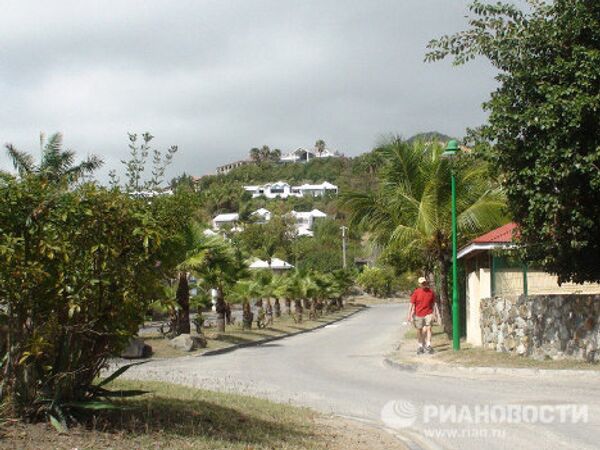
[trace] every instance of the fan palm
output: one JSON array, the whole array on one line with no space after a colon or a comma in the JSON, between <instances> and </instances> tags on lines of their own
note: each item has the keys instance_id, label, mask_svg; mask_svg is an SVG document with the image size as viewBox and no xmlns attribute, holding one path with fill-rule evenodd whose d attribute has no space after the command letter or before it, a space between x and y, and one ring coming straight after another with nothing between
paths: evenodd
<instances>
[{"instance_id":1,"label":"fan palm","mask_svg":"<svg viewBox=\"0 0 600 450\"><path fill-rule=\"evenodd\" d=\"M505 223L505 196L489 176L486 164L470 155L465 155L453 162L441 157L443 149L441 144L419 142L407 143L395 138L379 150L385 161L380 173L380 184L377 190L364 193L347 193L342 195L342 201L350 210L351 225L363 227L388 256L400 255L413 266L418 266L429 274L436 268L440 277L440 300L445 332L451 332L451 325L448 301L448 276L451 259L451 193L450 184L452 169L455 173L457 185L457 223L460 240L465 243L474 236Z\"/></svg>"},{"instance_id":2,"label":"fan palm","mask_svg":"<svg viewBox=\"0 0 600 450\"><path fill-rule=\"evenodd\" d=\"M224 290L232 286L244 273L246 268L237 256L235 251L229 243L219 236L207 237L199 234L195 245L188 253L188 257L180 266L180 270L187 270L195 273L206 288L214 288L217 292L216 310L217 314L217 329L221 332L225 332L225 315L227 306L224 297Z\"/></svg>"},{"instance_id":3,"label":"fan palm","mask_svg":"<svg viewBox=\"0 0 600 450\"><path fill-rule=\"evenodd\" d=\"M11 144L6 144L7 153L19 175L21 177L31 174L35 174L44 177L50 182L54 184L61 182L65 182L69 185L75 183L88 174L90 174L102 166L103 162L99 157L92 155L85 160L74 166L75 158L75 152L71 150L62 150L63 141L62 134L56 133L46 139L44 134L40 134L40 144L42 151L42 157L39 165L35 165L34 158L30 154L17 149Z\"/></svg>"},{"instance_id":4,"label":"fan palm","mask_svg":"<svg viewBox=\"0 0 600 450\"><path fill-rule=\"evenodd\" d=\"M243 329L251 329L252 325L253 315L251 311L250 300L257 297L260 293L258 283L253 280L239 280L235 285L231 291L230 294L233 300L242 302L242 306L243 316L242 314Z\"/></svg>"}]
</instances>

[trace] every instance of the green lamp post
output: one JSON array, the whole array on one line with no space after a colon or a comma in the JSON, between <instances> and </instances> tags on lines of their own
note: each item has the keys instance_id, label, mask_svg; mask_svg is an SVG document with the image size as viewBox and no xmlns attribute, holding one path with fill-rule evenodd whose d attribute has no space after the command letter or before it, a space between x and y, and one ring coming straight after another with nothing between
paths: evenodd
<instances>
[{"instance_id":1,"label":"green lamp post","mask_svg":"<svg viewBox=\"0 0 600 450\"><path fill-rule=\"evenodd\" d=\"M459 311L458 288L457 255L457 240L456 195L456 183L454 170L452 167L451 174L451 201L452 233L452 319L453 341L453 347L454 351L460 350L460 326ZM458 142L455 140L450 140L442 156L452 159L456 155L459 150Z\"/></svg>"}]
</instances>

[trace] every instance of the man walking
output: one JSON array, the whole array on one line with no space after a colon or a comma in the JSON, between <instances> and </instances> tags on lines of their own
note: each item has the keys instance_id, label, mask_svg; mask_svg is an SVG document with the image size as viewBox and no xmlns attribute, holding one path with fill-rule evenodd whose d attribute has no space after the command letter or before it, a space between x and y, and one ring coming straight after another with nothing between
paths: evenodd
<instances>
[{"instance_id":1,"label":"man walking","mask_svg":"<svg viewBox=\"0 0 600 450\"><path fill-rule=\"evenodd\" d=\"M426 278L421 277L418 279L419 287L417 287L411 296L410 306L407 321L412 322L417 330L417 339L418 343L417 354L422 354L426 352L430 354L434 352L431 346L431 326L434 321L439 323L440 319L439 311L435 299L435 293L430 289Z\"/></svg>"}]
</instances>

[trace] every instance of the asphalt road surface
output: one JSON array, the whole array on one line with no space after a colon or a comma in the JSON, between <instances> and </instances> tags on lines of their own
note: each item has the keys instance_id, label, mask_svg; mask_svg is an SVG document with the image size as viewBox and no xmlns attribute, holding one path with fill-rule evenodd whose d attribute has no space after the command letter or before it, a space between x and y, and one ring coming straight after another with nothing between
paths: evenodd
<instances>
[{"instance_id":1,"label":"asphalt road surface","mask_svg":"<svg viewBox=\"0 0 600 450\"><path fill-rule=\"evenodd\" d=\"M600 378L590 376L570 377L463 374L425 374L399 370L383 365L384 358L398 343L406 328L402 324L406 315L406 305L378 305L322 329L260 346L240 349L223 355L158 360L131 369L126 376L130 378L162 380L197 387L260 396L276 401L308 406L320 411L362 420L387 429L399 437L399 441L413 448L438 449L598 449L600 440Z\"/></svg>"}]
</instances>

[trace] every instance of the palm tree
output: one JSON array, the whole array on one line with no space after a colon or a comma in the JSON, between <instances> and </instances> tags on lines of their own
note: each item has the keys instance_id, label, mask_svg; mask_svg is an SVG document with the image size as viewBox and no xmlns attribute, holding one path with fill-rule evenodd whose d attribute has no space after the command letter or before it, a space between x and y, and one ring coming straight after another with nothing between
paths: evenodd
<instances>
[{"instance_id":1,"label":"palm tree","mask_svg":"<svg viewBox=\"0 0 600 450\"><path fill-rule=\"evenodd\" d=\"M354 284L354 278L351 271L344 269L339 269L332 272L333 282L337 294L335 297L338 308L343 308L343 297L348 293L350 289Z\"/></svg>"},{"instance_id":2,"label":"palm tree","mask_svg":"<svg viewBox=\"0 0 600 450\"><path fill-rule=\"evenodd\" d=\"M270 147L267 145L263 145L259 150L260 159L261 163L262 161L266 161L268 160L271 153Z\"/></svg>"},{"instance_id":3,"label":"palm tree","mask_svg":"<svg viewBox=\"0 0 600 450\"><path fill-rule=\"evenodd\" d=\"M457 220L460 239L463 243L478 234L498 226L506 222L504 194L489 176L487 164L471 155L463 155L452 162L441 157L444 148L438 143L416 142L409 144L399 139L394 139L379 150L385 161L380 173L379 189L364 193L350 192L342 195L342 202L349 207L351 223L369 232L372 240L384 249L384 255L400 255L413 266L418 266L428 275L437 269L440 283L440 302L445 331L450 334L451 328L448 289L448 275L451 262L451 191L450 186L451 170L455 171L457 186Z\"/></svg>"},{"instance_id":4,"label":"palm tree","mask_svg":"<svg viewBox=\"0 0 600 450\"><path fill-rule=\"evenodd\" d=\"M292 277L287 275L281 275L274 278L273 282L274 286L274 294L276 298L276 315L277 313L277 306L279 302L279 298L283 298L284 300L287 312L288 315L292 315L292 311L291 304L293 296L293 289L291 288L292 282Z\"/></svg>"},{"instance_id":5,"label":"palm tree","mask_svg":"<svg viewBox=\"0 0 600 450\"><path fill-rule=\"evenodd\" d=\"M325 150L326 148L325 140L319 139L315 142L315 149L318 155L321 156Z\"/></svg>"},{"instance_id":6,"label":"palm tree","mask_svg":"<svg viewBox=\"0 0 600 450\"><path fill-rule=\"evenodd\" d=\"M272 284L273 275L270 270L263 270L256 272L255 279L258 285L258 288L260 300L260 304L259 308L263 308L263 304L262 300L265 299L266 307L265 305L266 313L266 325L272 325L273 321L273 311L270 299L273 295L274 287Z\"/></svg>"},{"instance_id":7,"label":"palm tree","mask_svg":"<svg viewBox=\"0 0 600 450\"><path fill-rule=\"evenodd\" d=\"M195 273L207 289L214 288L217 292L216 310L217 314L217 331L225 332L225 315L227 307L224 298L225 289L231 287L240 278L244 275L246 268L236 253L235 249L229 243L219 236L206 237L202 235L198 237L196 244L188 253L188 257L185 262L180 265L180 269L185 269Z\"/></svg>"},{"instance_id":8,"label":"palm tree","mask_svg":"<svg viewBox=\"0 0 600 450\"><path fill-rule=\"evenodd\" d=\"M242 323L243 329L248 330L252 328L253 314L251 311L250 299L257 297L259 292L259 288L257 282L250 280L239 280L235 285L231 291L231 296L234 300L242 302Z\"/></svg>"},{"instance_id":9,"label":"palm tree","mask_svg":"<svg viewBox=\"0 0 600 450\"><path fill-rule=\"evenodd\" d=\"M6 144L7 153L19 175L22 177L27 175L34 174L44 177L52 184L57 184L64 181L68 185L75 183L86 175L90 174L102 166L103 162L99 157L92 155L85 160L74 166L75 158L75 152L71 150L62 150L63 137L59 132L52 135L47 140L42 132L40 135L40 145L42 152L42 157L39 165L35 165L33 157L28 153L18 150L11 144Z\"/></svg>"},{"instance_id":10,"label":"palm tree","mask_svg":"<svg viewBox=\"0 0 600 450\"><path fill-rule=\"evenodd\" d=\"M256 147L254 147L250 149L249 154L251 160L255 162L259 162L260 160L260 149Z\"/></svg>"},{"instance_id":11,"label":"palm tree","mask_svg":"<svg viewBox=\"0 0 600 450\"><path fill-rule=\"evenodd\" d=\"M274 298L274 315L277 319L281 317L281 311L280 298L285 296L285 284L287 281L286 277L282 275L274 275L271 281L272 290L272 294ZM286 301L290 301L287 298ZM289 311L289 304L288 309Z\"/></svg>"}]
</instances>

